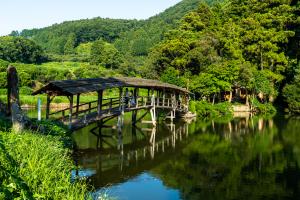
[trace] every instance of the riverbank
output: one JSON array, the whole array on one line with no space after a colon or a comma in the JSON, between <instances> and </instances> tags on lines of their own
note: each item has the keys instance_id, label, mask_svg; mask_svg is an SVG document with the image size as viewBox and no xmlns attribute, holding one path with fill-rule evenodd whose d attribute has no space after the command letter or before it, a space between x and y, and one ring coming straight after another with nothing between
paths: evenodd
<instances>
[{"instance_id":1,"label":"riverbank","mask_svg":"<svg viewBox=\"0 0 300 200\"><path fill-rule=\"evenodd\" d=\"M71 149L70 147L72 143L63 128L62 128L52 124L47 127L46 124L44 132L36 132L26 131L20 134L14 133L8 130L8 127L4 128L1 125L0 134L0 199L73 199L89 199L87 185L83 180L71 182L71 171L76 168L71 157ZM1 124L9 126L9 122L1 120Z\"/></svg>"},{"instance_id":2,"label":"riverbank","mask_svg":"<svg viewBox=\"0 0 300 200\"><path fill-rule=\"evenodd\" d=\"M267 103L263 104L257 101L253 101L253 102L250 107L243 104L233 104L228 102L224 102L215 104L212 104L206 101L191 101L190 104L190 111L197 114L197 117L202 118L214 119L219 118L231 118L235 115L237 115L240 113L247 113L265 115L274 114L276 113L276 109L271 103Z\"/></svg>"}]
</instances>

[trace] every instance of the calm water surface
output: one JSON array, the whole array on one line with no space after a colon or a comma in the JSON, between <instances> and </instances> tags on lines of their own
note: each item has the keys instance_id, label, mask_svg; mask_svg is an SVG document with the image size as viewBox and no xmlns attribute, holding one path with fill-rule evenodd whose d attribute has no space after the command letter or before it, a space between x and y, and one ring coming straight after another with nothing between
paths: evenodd
<instances>
[{"instance_id":1,"label":"calm water surface","mask_svg":"<svg viewBox=\"0 0 300 200\"><path fill-rule=\"evenodd\" d=\"M117 120L112 120L106 124L113 126L104 128L101 133L95 124L73 134L78 150L75 156L75 162L82 169L73 172L74 177L86 177L93 186L92 194L96 199L99 194L106 194L111 197L128 200L167 199L173 200L184 199L300 199L300 119L277 117L266 119L258 117L241 117L230 120L210 121L195 121L187 123L180 121L173 124L162 121L155 130L149 125L138 124L137 128L132 126L130 122L131 116L127 114L121 134L117 131Z\"/></svg>"}]
</instances>

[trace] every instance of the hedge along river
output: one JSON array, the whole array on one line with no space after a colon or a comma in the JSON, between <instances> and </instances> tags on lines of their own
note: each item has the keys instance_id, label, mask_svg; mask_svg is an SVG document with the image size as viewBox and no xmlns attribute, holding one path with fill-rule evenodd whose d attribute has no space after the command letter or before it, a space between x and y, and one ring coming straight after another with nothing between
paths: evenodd
<instances>
[{"instance_id":1,"label":"hedge along river","mask_svg":"<svg viewBox=\"0 0 300 200\"><path fill-rule=\"evenodd\" d=\"M91 191L96 200L99 194L106 194L110 197L118 199L234 199L295 199L300 196L300 120L281 116L265 119L257 116L251 117L238 117L231 120L205 121L199 120L187 123L180 121L173 123L161 121L155 130L151 126L139 125L137 129L131 126L130 115L125 115L125 121L121 136L116 130L108 128L102 129L102 137L98 135L99 131L96 125L91 126L74 133L73 137L78 149L74 160L81 169L73 172L73 177L86 177L93 187ZM112 120L110 124L115 125L117 120ZM94 133L89 132L95 127Z\"/></svg>"}]
</instances>

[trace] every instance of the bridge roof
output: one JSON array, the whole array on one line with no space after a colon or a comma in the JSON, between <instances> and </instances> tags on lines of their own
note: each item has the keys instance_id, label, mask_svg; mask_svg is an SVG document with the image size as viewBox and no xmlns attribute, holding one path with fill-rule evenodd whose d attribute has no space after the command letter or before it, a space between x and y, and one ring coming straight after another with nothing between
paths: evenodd
<instances>
[{"instance_id":1,"label":"bridge roof","mask_svg":"<svg viewBox=\"0 0 300 200\"><path fill-rule=\"evenodd\" d=\"M50 82L45 86L38 90L32 93L33 95L42 94L46 93L46 94L58 96L67 96L86 93L113 88L126 87L131 87L151 89L164 89L168 91L174 91L184 93L191 93L184 88L179 87L175 85L164 83L160 81L140 78L124 77L111 77L109 78L100 78L88 79L70 80L54 81Z\"/></svg>"}]
</instances>

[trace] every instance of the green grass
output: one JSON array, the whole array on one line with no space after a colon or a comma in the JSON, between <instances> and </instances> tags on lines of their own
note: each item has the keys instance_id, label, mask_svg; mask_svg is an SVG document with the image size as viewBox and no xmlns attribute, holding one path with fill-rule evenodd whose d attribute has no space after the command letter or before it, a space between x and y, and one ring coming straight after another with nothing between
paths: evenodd
<instances>
[{"instance_id":1,"label":"green grass","mask_svg":"<svg viewBox=\"0 0 300 200\"><path fill-rule=\"evenodd\" d=\"M75 168L72 161L70 158L70 151L65 148L59 137L55 136L48 136L26 132L21 134L17 134L9 132L0 132L0 199L85 199L87 192L87 187L85 183L79 182L71 183L71 170Z\"/></svg>"}]
</instances>

